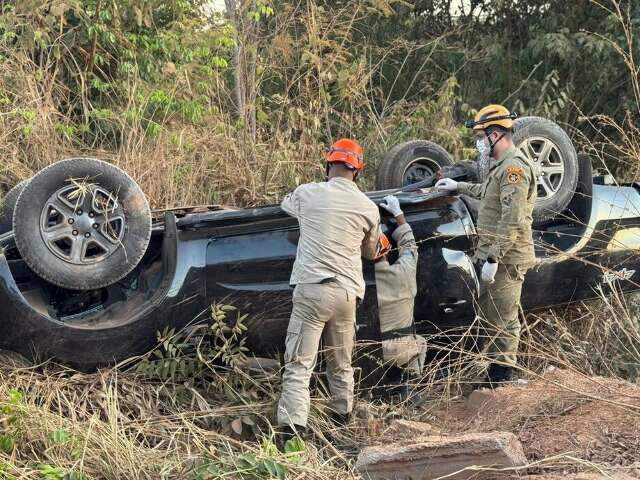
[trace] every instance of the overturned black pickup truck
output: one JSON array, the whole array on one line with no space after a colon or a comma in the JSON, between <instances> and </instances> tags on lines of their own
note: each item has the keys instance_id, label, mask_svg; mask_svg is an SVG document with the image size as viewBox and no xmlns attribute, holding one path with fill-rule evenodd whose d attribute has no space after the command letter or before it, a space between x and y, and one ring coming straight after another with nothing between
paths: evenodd
<instances>
[{"instance_id":1,"label":"overturned black pickup truck","mask_svg":"<svg viewBox=\"0 0 640 480\"><path fill-rule=\"evenodd\" d=\"M78 158L58 161L12 189L5 197L0 213L0 347L34 358L54 358L84 371L145 352L155 344L156 333L167 326L181 328L206 313L213 302L232 304L247 315L247 346L256 356L270 356L282 351L290 312L292 291L288 283L298 240L298 224L276 206L248 209L213 209L205 212L169 211L153 218L143 193L133 180L115 166L92 159ZM516 120L515 140L538 167L540 191L535 213L534 233L538 264L526 275L522 305L525 311L592 298L602 289L619 288L628 291L637 289L640 264L640 184L609 185L604 177L593 177L590 158L577 155L566 134L556 124L532 116ZM474 320L474 300L478 294L478 278L470 259L475 244L474 206L471 200L413 187L418 182L426 183L436 170L454 164L444 149L428 141L411 141L393 148L378 167L378 191L367 193L375 203L388 193L397 193L419 245L418 292L415 307L417 333L430 334L466 329ZM358 340L380 341L373 264L365 263L366 294L357 312ZM386 229L394 229L393 220L383 216ZM462 176L474 177L469 169Z\"/></svg>"}]
</instances>

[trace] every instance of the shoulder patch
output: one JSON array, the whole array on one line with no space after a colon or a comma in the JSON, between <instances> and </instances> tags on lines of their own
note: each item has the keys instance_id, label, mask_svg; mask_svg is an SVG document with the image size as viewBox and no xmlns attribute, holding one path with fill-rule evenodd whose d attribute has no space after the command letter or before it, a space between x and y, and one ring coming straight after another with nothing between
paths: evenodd
<instances>
[{"instance_id":1,"label":"shoulder patch","mask_svg":"<svg viewBox=\"0 0 640 480\"><path fill-rule=\"evenodd\" d=\"M524 174L522 167L511 166L506 168L506 178L508 183L513 184L519 183L521 181Z\"/></svg>"}]
</instances>

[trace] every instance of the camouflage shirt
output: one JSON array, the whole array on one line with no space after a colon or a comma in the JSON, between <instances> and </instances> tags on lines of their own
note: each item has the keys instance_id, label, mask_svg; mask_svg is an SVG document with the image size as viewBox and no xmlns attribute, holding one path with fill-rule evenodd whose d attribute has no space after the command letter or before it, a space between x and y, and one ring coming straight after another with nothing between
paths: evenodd
<instances>
[{"instance_id":1,"label":"camouflage shirt","mask_svg":"<svg viewBox=\"0 0 640 480\"><path fill-rule=\"evenodd\" d=\"M492 163L489 173L482 184L458 182L458 192L480 199L477 225L478 237L478 244L475 256L475 260L485 260L490 257L496 259L499 263L510 264L532 265L535 261L535 257L532 236L532 213L537 193L536 180L533 167L527 158L513 146L500 159Z\"/></svg>"}]
</instances>

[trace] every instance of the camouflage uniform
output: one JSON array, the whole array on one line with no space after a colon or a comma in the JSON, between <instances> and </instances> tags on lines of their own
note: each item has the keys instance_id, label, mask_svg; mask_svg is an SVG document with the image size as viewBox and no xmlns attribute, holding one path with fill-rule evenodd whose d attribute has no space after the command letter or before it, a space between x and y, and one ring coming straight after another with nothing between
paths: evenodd
<instances>
[{"instance_id":1,"label":"camouflage uniform","mask_svg":"<svg viewBox=\"0 0 640 480\"><path fill-rule=\"evenodd\" d=\"M482 184L458 183L458 192L480 199L480 204L477 223L478 243L474 261L482 263L490 257L498 262L498 270L493 284L482 283L478 308L482 326L487 337L486 351L493 363L500 363L515 366L521 326L517 315L525 272L535 263L535 257L531 229L533 208L537 192L536 180L533 167L526 157L513 146L501 158L493 163L487 176Z\"/></svg>"},{"instance_id":2,"label":"camouflage uniform","mask_svg":"<svg viewBox=\"0 0 640 480\"><path fill-rule=\"evenodd\" d=\"M418 254L413 233L409 224L405 223L397 227L392 236L399 248L399 257L393 264L389 264L386 258L375 263L375 271L380 327L382 337L383 357L385 361L400 367L404 367L414 375L420 375L424 364L426 353L426 339L414 333L414 302L417 291L416 275Z\"/></svg>"}]
</instances>

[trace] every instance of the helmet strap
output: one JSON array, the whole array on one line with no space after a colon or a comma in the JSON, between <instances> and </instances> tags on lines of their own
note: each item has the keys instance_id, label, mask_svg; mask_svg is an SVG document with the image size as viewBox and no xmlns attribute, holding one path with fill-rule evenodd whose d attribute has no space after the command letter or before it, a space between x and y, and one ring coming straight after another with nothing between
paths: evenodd
<instances>
[{"instance_id":1,"label":"helmet strap","mask_svg":"<svg viewBox=\"0 0 640 480\"><path fill-rule=\"evenodd\" d=\"M490 148L490 156L493 156L494 148L499 141L505 136L505 133L503 133L497 138L495 142L491 142L490 134L487 134L486 129L485 131L485 135L487 138Z\"/></svg>"}]
</instances>

